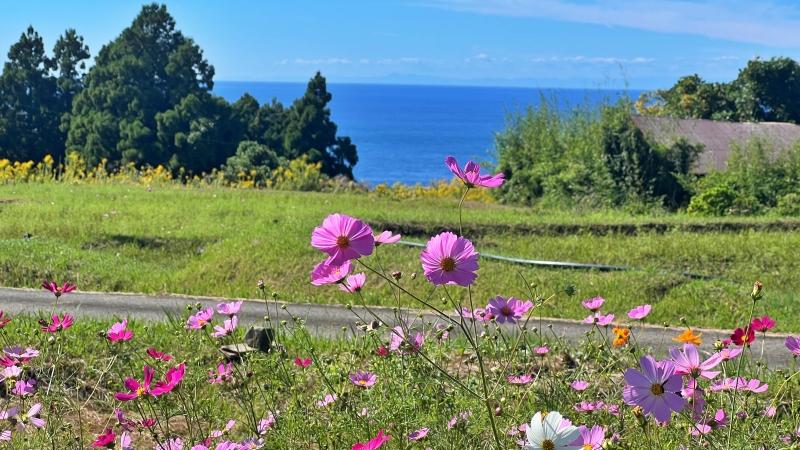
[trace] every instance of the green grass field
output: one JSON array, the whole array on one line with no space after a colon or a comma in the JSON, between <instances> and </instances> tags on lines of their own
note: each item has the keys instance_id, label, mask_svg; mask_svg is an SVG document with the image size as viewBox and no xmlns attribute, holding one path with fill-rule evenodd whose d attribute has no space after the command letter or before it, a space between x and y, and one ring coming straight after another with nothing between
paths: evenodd
<instances>
[{"instance_id":1,"label":"green grass field","mask_svg":"<svg viewBox=\"0 0 800 450\"><path fill-rule=\"evenodd\" d=\"M75 282L81 290L256 297L256 281L260 279L283 300L302 302L345 303L352 299L333 286L312 287L308 273L325 255L310 246L310 233L330 213L338 212L366 220L378 232L385 223L409 232L403 239L424 243L432 232L446 227L458 230L458 204L451 200L397 200L366 195L215 189L154 188L152 192L141 186L99 186L26 184L0 186L0 286L38 287L44 279ZM796 222L768 219L722 219L715 221L683 215L632 217L612 211L579 216L497 205L465 204L463 215L466 237L472 239L478 251L517 258L633 266L644 270L631 272L608 272L539 268L482 259L478 279L472 290L476 307L495 295L525 297L527 290L522 277L543 287L544 292L555 292L572 283L578 291L574 297L561 296L540 311L546 316L580 319L588 315L579 301L601 295L620 308L610 312L624 318L629 308L649 302L654 307L648 321L676 323L684 315L690 325L723 328L744 326L749 305L748 294L755 279L764 283L766 294L755 313L769 314L779 323L777 331L798 331L798 260L792 252L800 243ZM445 295L443 288L433 289L422 274L418 249L393 245L379 247L377 255L363 261L373 268L404 272L403 284L421 296L439 299ZM365 298L374 305L396 305L398 301L376 276L368 276ZM689 272L714 276L721 280L693 280L673 272ZM400 297L401 304L416 306L411 299ZM450 289L451 294L464 296L464 289ZM411 281L412 271L421 275Z\"/></svg>"}]
</instances>

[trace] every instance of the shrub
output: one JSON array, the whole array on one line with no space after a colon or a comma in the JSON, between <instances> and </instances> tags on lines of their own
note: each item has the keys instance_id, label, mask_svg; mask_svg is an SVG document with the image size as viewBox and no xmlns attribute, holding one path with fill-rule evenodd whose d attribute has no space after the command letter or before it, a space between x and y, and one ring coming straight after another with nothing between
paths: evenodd
<instances>
[{"instance_id":1,"label":"shrub","mask_svg":"<svg viewBox=\"0 0 800 450\"><path fill-rule=\"evenodd\" d=\"M780 215L785 216L789 216L793 217L800 216L800 194L792 192L785 195L778 200L777 207L777 211Z\"/></svg>"}]
</instances>

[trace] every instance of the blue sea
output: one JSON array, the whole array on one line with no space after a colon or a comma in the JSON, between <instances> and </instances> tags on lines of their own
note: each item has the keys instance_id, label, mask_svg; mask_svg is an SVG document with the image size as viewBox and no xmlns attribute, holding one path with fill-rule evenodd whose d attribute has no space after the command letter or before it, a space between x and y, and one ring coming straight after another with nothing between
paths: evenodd
<instances>
[{"instance_id":1,"label":"blue sea","mask_svg":"<svg viewBox=\"0 0 800 450\"><path fill-rule=\"evenodd\" d=\"M354 169L355 179L372 184L401 182L408 184L420 183L426 184L433 180L450 179L452 175L444 164L445 156L454 155L462 167L468 160L493 162L494 134L504 129L507 111L524 110L529 105L539 104L542 95L549 99L553 94L561 107L599 101L607 96L616 98L620 91L571 89L552 89L497 87L357 84L328 83L328 91L333 95L330 104L331 119L338 125L338 136L349 136L357 147L359 160ZM250 82L216 82L214 92L232 103L247 91L263 104L275 98L286 106L305 93L306 83ZM640 91L629 91L628 95L635 99Z\"/></svg>"}]
</instances>

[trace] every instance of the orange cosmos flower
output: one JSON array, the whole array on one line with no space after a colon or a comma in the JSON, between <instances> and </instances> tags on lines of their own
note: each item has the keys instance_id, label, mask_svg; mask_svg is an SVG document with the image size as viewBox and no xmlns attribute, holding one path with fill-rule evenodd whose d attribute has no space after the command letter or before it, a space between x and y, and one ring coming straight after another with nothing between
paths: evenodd
<instances>
[{"instance_id":1,"label":"orange cosmos flower","mask_svg":"<svg viewBox=\"0 0 800 450\"><path fill-rule=\"evenodd\" d=\"M703 334L701 332L695 335L693 330L688 329L676 338L671 338L675 341L682 343L692 343L696 345L700 345L702 341L699 337Z\"/></svg>"},{"instance_id":2,"label":"orange cosmos flower","mask_svg":"<svg viewBox=\"0 0 800 450\"><path fill-rule=\"evenodd\" d=\"M627 344L629 340L629 336L630 330L626 328L621 328L620 326L616 326L612 331L613 334L617 336L612 342L613 348L621 347Z\"/></svg>"}]
</instances>

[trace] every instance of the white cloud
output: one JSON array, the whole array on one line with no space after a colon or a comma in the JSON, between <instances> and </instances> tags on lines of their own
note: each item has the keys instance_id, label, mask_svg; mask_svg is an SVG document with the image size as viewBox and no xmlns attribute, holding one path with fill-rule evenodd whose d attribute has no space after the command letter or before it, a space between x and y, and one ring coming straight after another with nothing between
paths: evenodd
<instances>
[{"instance_id":1,"label":"white cloud","mask_svg":"<svg viewBox=\"0 0 800 450\"><path fill-rule=\"evenodd\" d=\"M610 57L587 57L579 55L577 56L552 56L549 58L538 57L532 59L532 62L540 63L545 62L559 62L561 61L577 63L604 64L620 64L625 63L638 64L647 63L655 61L655 58L649 58L639 57L631 59Z\"/></svg>"},{"instance_id":2,"label":"white cloud","mask_svg":"<svg viewBox=\"0 0 800 450\"><path fill-rule=\"evenodd\" d=\"M770 2L753 2L746 0L703 0L699 1L643 0L593 0L580 4L567 0L418 0L417 4L444 9L483 14L551 19L562 21L626 27L658 32L691 34L732 41L756 43L773 47L800 47L800 13L795 6Z\"/></svg>"},{"instance_id":3,"label":"white cloud","mask_svg":"<svg viewBox=\"0 0 800 450\"><path fill-rule=\"evenodd\" d=\"M717 61L730 60L737 60L738 58L737 56L727 55L725 56L714 57L711 59Z\"/></svg>"},{"instance_id":4,"label":"white cloud","mask_svg":"<svg viewBox=\"0 0 800 450\"><path fill-rule=\"evenodd\" d=\"M320 65L327 64L331 65L336 64L349 64L353 61L343 58L312 59L296 58L292 60L288 59L284 59L276 63L278 65L296 64L299 65Z\"/></svg>"}]
</instances>

